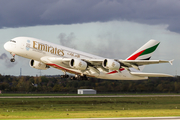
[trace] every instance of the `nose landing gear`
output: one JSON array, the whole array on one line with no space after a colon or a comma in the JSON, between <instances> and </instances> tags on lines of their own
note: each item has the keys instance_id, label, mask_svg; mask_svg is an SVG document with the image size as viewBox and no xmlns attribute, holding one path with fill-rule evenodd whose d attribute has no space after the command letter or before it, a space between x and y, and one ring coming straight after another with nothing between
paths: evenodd
<instances>
[{"instance_id":1,"label":"nose landing gear","mask_svg":"<svg viewBox=\"0 0 180 120\"><path fill-rule=\"evenodd\" d=\"M15 62L15 54L12 54L12 58L10 60L11 62Z\"/></svg>"}]
</instances>

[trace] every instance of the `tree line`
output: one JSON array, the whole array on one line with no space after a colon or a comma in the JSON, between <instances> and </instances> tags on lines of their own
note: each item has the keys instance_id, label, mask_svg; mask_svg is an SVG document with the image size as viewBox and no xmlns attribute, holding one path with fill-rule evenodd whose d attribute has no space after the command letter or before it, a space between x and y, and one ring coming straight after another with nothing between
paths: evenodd
<instances>
[{"instance_id":1,"label":"tree line","mask_svg":"<svg viewBox=\"0 0 180 120\"><path fill-rule=\"evenodd\" d=\"M162 78L158 77L154 78L150 78L147 80L106 80L94 78L89 78L89 80L71 80L68 78L62 78L59 76L21 76L21 77L6 75L4 76L0 75L0 90L3 92L24 92L29 93L33 92L42 93L60 92L65 93L77 93L77 89L95 89L99 93L142 93L140 92L149 93L180 93L180 76L177 76L173 78Z\"/></svg>"}]
</instances>

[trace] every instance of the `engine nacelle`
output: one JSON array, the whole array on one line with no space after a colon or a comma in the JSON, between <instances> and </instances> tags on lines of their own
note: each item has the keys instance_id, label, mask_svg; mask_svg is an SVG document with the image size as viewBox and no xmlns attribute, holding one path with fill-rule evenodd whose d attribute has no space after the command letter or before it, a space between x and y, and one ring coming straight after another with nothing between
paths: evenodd
<instances>
[{"instance_id":1,"label":"engine nacelle","mask_svg":"<svg viewBox=\"0 0 180 120\"><path fill-rule=\"evenodd\" d=\"M69 64L71 68L74 68L80 70L86 70L88 65L87 64L86 62L79 59L71 59L71 60Z\"/></svg>"},{"instance_id":2,"label":"engine nacelle","mask_svg":"<svg viewBox=\"0 0 180 120\"><path fill-rule=\"evenodd\" d=\"M110 70L119 70L121 66L120 63L112 59L105 59L102 64L103 67Z\"/></svg>"},{"instance_id":3,"label":"engine nacelle","mask_svg":"<svg viewBox=\"0 0 180 120\"><path fill-rule=\"evenodd\" d=\"M30 66L37 69L44 70L48 69L50 67L45 64L41 62L33 60L30 60Z\"/></svg>"}]
</instances>

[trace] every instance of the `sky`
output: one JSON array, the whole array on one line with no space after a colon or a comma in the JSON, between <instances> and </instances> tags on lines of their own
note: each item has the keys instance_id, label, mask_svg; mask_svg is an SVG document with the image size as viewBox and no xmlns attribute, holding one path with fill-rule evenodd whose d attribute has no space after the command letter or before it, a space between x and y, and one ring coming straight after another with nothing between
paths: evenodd
<instances>
[{"instance_id":1,"label":"sky","mask_svg":"<svg viewBox=\"0 0 180 120\"><path fill-rule=\"evenodd\" d=\"M125 59L150 39L154 39L161 42L159 46L153 55L151 59L169 60L174 59L173 67L169 64L165 64L149 65L145 67L144 72L164 73L173 75L180 74L180 50L179 46L180 42L180 1L178 0L105 0L32 0L1 0L0 3L0 57L1 64L0 65L0 74L5 75L20 75L20 67L22 70L22 75L53 75L62 74L62 72L53 68L46 70L37 70L29 66L29 60L21 57L16 56L16 63L10 63L11 56L3 47L4 43L15 37L22 36L34 37L40 39L69 47L86 52L107 58L118 59Z\"/></svg>"}]
</instances>

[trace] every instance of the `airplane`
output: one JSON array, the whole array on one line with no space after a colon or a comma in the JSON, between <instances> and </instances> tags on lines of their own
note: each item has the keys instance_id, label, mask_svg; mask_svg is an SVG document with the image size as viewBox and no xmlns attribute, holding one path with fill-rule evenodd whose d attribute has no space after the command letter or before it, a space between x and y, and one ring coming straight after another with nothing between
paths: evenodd
<instances>
[{"instance_id":1,"label":"airplane","mask_svg":"<svg viewBox=\"0 0 180 120\"><path fill-rule=\"evenodd\" d=\"M168 61L162 60L150 60L152 55L160 43L159 41L154 40L150 40L131 55L125 60L121 59L114 59L106 58L90 54L80 51L63 46L44 41L39 39L28 37L16 37L5 43L4 46L5 50L9 52L13 56L10 60L11 62L15 62L15 55L30 59L30 66L37 69L44 70L49 69L47 68L53 67L63 71L65 73L60 77L67 78L70 76L66 72L76 75L69 79L75 80L76 79L85 80L89 77L93 77L102 79L117 80L144 80L149 78L147 77L173 77L172 75L160 73L146 73L142 72L145 65L164 63L169 63L172 65L173 60Z\"/></svg>"}]
</instances>

